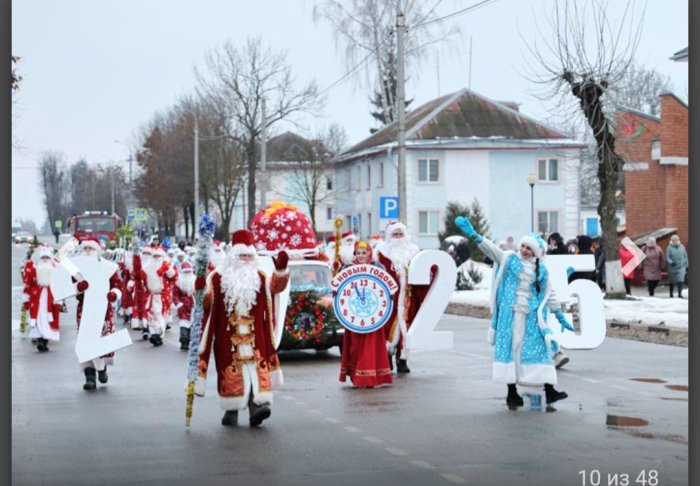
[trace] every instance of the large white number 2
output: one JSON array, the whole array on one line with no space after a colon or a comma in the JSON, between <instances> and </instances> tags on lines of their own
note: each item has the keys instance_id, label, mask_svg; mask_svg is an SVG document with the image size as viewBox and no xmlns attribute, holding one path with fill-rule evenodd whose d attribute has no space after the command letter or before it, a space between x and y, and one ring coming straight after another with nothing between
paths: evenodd
<instances>
[{"instance_id":1,"label":"large white number 2","mask_svg":"<svg viewBox=\"0 0 700 486\"><path fill-rule=\"evenodd\" d=\"M109 279L117 269L117 265L104 259L98 261L92 257L78 256L69 260L79 271L88 283L88 289L84 292L84 297L80 328L76 342L75 350L80 363L82 363L112 352L132 344L130 336L127 330L123 329L107 336L101 337L101 333L104 323L108 303L107 294L110 289ZM52 273L50 285L55 300L62 300L77 293L76 286L71 279L71 274L65 265L59 265Z\"/></svg>"},{"instance_id":2,"label":"large white number 2","mask_svg":"<svg viewBox=\"0 0 700 486\"><path fill-rule=\"evenodd\" d=\"M448 253L436 250L425 250L418 253L410 262L408 274L408 283L412 285L429 285L431 266L437 265L437 275L409 329L406 336L406 348L411 350L418 349L427 350L448 349L453 346L453 333L448 331L435 332L435 329L445 309L454 290L457 273L455 262Z\"/></svg>"},{"instance_id":3,"label":"large white number 2","mask_svg":"<svg viewBox=\"0 0 700 486\"><path fill-rule=\"evenodd\" d=\"M273 301L276 319L274 326L275 333L274 338L274 345L275 349L279 346L282 337L287 308L290 296L290 284L289 281L286 287L281 293L277 293ZM258 260L260 266L268 276L276 270L272 258L269 256L259 256Z\"/></svg>"},{"instance_id":4,"label":"large white number 2","mask_svg":"<svg viewBox=\"0 0 700 486\"><path fill-rule=\"evenodd\" d=\"M606 321L604 315L603 293L593 281L586 279L578 279L568 284L568 268L577 271L593 271L595 267L594 255L548 255L544 260L549 273L551 284L560 302L569 302L573 296L578 296L580 319L580 334L567 331L562 334L561 327L551 313L548 317L548 321L553 331L555 340L564 347L570 349L592 349L598 347L604 341L606 334ZM565 314L570 323L572 314Z\"/></svg>"}]
</instances>

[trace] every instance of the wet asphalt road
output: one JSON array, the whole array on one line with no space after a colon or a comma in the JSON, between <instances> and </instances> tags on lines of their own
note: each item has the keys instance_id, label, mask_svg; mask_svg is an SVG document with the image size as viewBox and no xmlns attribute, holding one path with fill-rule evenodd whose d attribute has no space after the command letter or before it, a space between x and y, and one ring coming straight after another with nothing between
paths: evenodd
<instances>
[{"instance_id":1,"label":"wet asphalt road","mask_svg":"<svg viewBox=\"0 0 700 486\"><path fill-rule=\"evenodd\" d=\"M69 304L69 313L61 315L61 342L50 344L51 352L40 354L18 330L21 287L18 269L26 247L13 247L12 372L12 473L14 485L179 484L334 485L375 484L582 485L600 475L602 485L627 473L631 485L645 470L647 479L658 473L659 485L688 484L688 400L687 348L608 338L596 351L568 351L572 361L561 371L557 388L568 392L569 399L556 404L556 411L508 410L504 404L505 387L491 382L491 348L485 343L486 320L444 315L437 330L454 331L454 349L442 352L414 352L409 361L412 374L396 377L392 388L352 389L338 381L340 362L337 348L325 353L305 352L281 353L285 385L276 392L271 418L259 429L249 429L247 412L242 412L238 428L221 427L213 374L209 379L206 397L195 399L192 426L184 427L186 353L180 351L175 327L166 334L164 347L154 348L132 331L133 344L117 353L115 366L109 368L109 383L90 393L82 390L83 378L74 352L75 338L74 299Z\"/></svg>"}]
</instances>

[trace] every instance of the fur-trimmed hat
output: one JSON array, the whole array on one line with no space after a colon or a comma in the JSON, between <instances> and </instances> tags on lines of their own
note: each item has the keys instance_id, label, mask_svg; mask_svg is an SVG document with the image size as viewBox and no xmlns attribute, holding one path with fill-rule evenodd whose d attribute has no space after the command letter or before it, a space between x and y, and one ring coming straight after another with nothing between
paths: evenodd
<instances>
[{"instance_id":1,"label":"fur-trimmed hat","mask_svg":"<svg viewBox=\"0 0 700 486\"><path fill-rule=\"evenodd\" d=\"M180 271L183 272L189 272L193 271L193 265L189 262L183 262L180 266Z\"/></svg>"},{"instance_id":2,"label":"fur-trimmed hat","mask_svg":"<svg viewBox=\"0 0 700 486\"><path fill-rule=\"evenodd\" d=\"M90 248L97 252L101 251L101 246L99 241L96 237L92 236L88 236L80 241L80 245L81 249Z\"/></svg>"},{"instance_id":3,"label":"fur-trimmed hat","mask_svg":"<svg viewBox=\"0 0 700 486\"><path fill-rule=\"evenodd\" d=\"M232 247L231 251L233 255L250 254L256 254L254 243L254 236L252 232L246 229L241 229L236 231L232 235Z\"/></svg>"},{"instance_id":4,"label":"fur-trimmed hat","mask_svg":"<svg viewBox=\"0 0 700 486\"><path fill-rule=\"evenodd\" d=\"M33 253L33 259L38 260L44 257L53 258L53 248L49 246L45 245L38 245L35 249Z\"/></svg>"},{"instance_id":5,"label":"fur-trimmed hat","mask_svg":"<svg viewBox=\"0 0 700 486\"><path fill-rule=\"evenodd\" d=\"M536 258L541 258L545 255L547 247L546 242L542 239L540 235L536 233L529 233L522 237L519 243L520 246L524 245L531 249L533 253Z\"/></svg>"},{"instance_id":6,"label":"fur-trimmed hat","mask_svg":"<svg viewBox=\"0 0 700 486\"><path fill-rule=\"evenodd\" d=\"M356 239L356 237L353 231L347 231L343 233L342 234L342 238L343 242L350 243L354 243Z\"/></svg>"},{"instance_id":7,"label":"fur-trimmed hat","mask_svg":"<svg viewBox=\"0 0 700 486\"><path fill-rule=\"evenodd\" d=\"M392 221L387 224L385 231L385 239L387 239L391 238L392 233L396 231L398 229L402 230L405 234L407 233L407 229L405 225L399 221Z\"/></svg>"},{"instance_id":8,"label":"fur-trimmed hat","mask_svg":"<svg viewBox=\"0 0 700 486\"><path fill-rule=\"evenodd\" d=\"M166 250L162 247L158 246L153 248L153 256L159 256L163 258L165 258L167 255Z\"/></svg>"}]
</instances>

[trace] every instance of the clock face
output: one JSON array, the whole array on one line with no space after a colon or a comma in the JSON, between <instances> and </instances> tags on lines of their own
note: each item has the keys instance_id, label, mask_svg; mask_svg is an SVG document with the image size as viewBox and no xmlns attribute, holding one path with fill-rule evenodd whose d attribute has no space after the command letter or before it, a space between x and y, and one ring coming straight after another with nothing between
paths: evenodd
<instances>
[{"instance_id":1,"label":"clock face","mask_svg":"<svg viewBox=\"0 0 700 486\"><path fill-rule=\"evenodd\" d=\"M393 304L389 287L383 280L369 273L357 273L344 280L338 287L334 301L334 311L340 323L347 329L357 333L370 333L382 327L388 320L391 314Z\"/></svg>"}]
</instances>

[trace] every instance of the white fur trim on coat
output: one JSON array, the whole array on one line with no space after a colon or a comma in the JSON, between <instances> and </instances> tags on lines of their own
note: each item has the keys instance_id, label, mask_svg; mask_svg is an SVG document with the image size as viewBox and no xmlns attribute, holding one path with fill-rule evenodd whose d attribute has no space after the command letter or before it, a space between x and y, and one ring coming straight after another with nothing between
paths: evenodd
<instances>
[{"instance_id":1,"label":"white fur trim on coat","mask_svg":"<svg viewBox=\"0 0 700 486\"><path fill-rule=\"evenodd\" d=\"M488 332L487 335L487 340L488 344L493 345L495 344L495 340L496 332L494 328L489 326Z\"/></svg>"}]
</instances>

